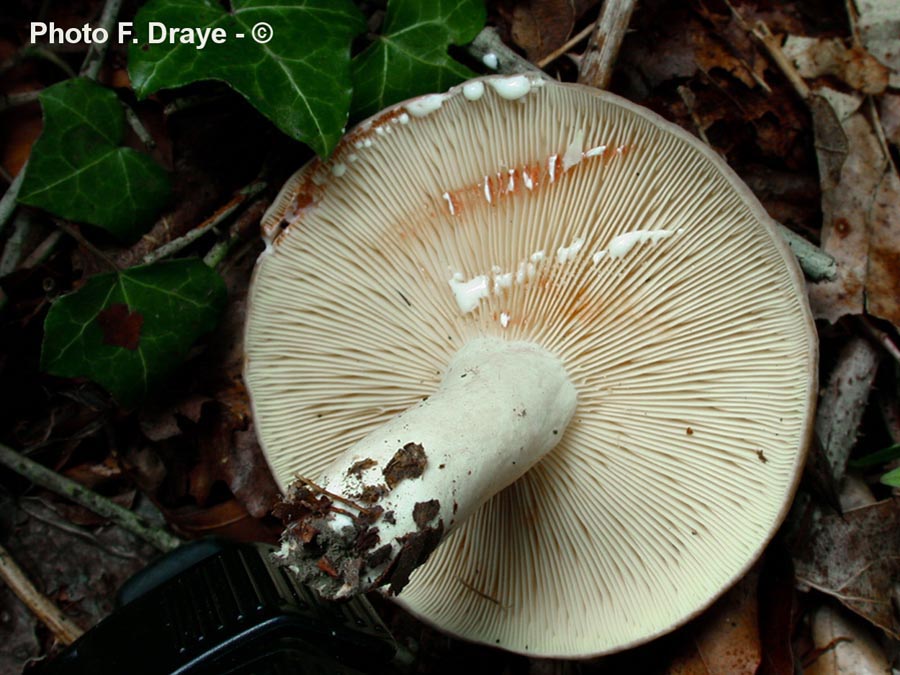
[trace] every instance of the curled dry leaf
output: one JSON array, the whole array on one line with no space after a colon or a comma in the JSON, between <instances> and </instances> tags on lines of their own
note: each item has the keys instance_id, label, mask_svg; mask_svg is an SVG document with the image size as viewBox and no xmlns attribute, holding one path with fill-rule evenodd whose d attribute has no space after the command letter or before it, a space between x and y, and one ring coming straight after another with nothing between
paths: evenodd
<instances>
[{"instance_id":1,"label":"curled dry leaf","mask_svg":"<svg viewBox=\"0 0 900 675\"><path fill-rule=\"evenodd\" d=\"M30 659L37 658L40 653L40 647L36 635L37 621L34 616L24 604L20 601L5 583L0 589L0 621L0 672L7 673L16 673L21 672L22 662Z\"/></svg>"},{"instance_id":2,"label":"curled dry leaf","mask_svg":"<svg viewBox=\"0 0 900 675\"><path fill-rule=\"evenodd\" d=\"M843 41L835 38L817 38L798 36L789 36L782 47L785 55L792 59L802 77L812 79L827 75L835 76L853 89L865 94L881 94L887 88L890 70L860 46L846 46Z\"/></svg>"},{"instance_id":3,"label":"curled dry leaf","mask_svg":"<svg viewBox=\"0 0 900 675\"><path fill-rule=\"evenodd\" d=\"M524 50L529 60L537 62L563 45L570 36L576 22L585 11L598 4L598 0L527 0L523 2L517 2L512 9L510 19L510 30L513 41Z\"/></svg>"},{"instance_id":4,"label":"curled dry leaf","mask_svg":"<svg viewBox=\"0 0 900 675\"><path fill-rule=\"evenodd\" d=\"M895 146L900 147L900 95L896 94L885 94L880 100L879 114L882 126L886 139Z\"/></svg>"},{"instance_id":5,"label":"curled dry leaf","mask_svg":"<svg viewBox=\"0 0 900 675\"><path fill-rule=\"evenodd\" d=\"M889 675L892 671L886 655L865 625L853 620L831 606L822 606L815 611L812 617L812 634L815 645L814 660L804 671L804 675Z\"/></svg>"},{"instance_id":6,"label":"curled dry leaf","mask_svg":"<svg viewBox=\"0 0 900 675\"><path fill-rule=\"evenodd\" d=\"M831 478L835 486L839 485L844 474L850 453L856 443L857 435L866 407L880 360L881 353L864 338L854 338L843 348L829 377L827 386L821 394L816 416L815 431L831 471Z\"/></svg>"},{"instance_id":7,"label":"curled dry leaf","mask_svg":"<svg viewBox=\"0 0 900 675\"><path fill-rule=\"evenodd\" d=\"M900 87L900 5L894 0L856 0L855 4L859 14L857 24L861 39L867 50L882 63L891 69L890 78L890 86L896 88Z\"/></svg>"},{"instance_id":8,"label":"curled dry leaf","mask_svg":"<svg viewBox=\"0 0 900 675\"><path fill-rule=\"evenodd\" d=\"M834 597L847 607L882 629L895 640L900 636L900 622L892 598L894 594L894 580L900 577L900 499L890 499L838 515L814 505L792 515L794 531L790 542L798 583Z\"/></svg>"},{"instance_id":9,"label":"curled dry leaf","mask_svg":"<svg viewBox=\"0 0 900 675\"><path fill-rule=\"evenodd\" d=\"M201 416L203 404L211 400L208 396L192 393L173 404L163 406L157 405L142 409L139 416L139 425L142 432L148 440L156 442L169 439L182 434L182 429L179 419L187 420L193 423L199 422Z\"/></svg>"},{"instance_id":10,"label":"curled dry leaf","mask_svg":"<svg viewBox=\"0 0 900 675\"><path fill-rule=\"evenodd\" d=\"M865 310L900 327L900 304L896 290L900 285L900 212L900 179L859 100L823 87L811 100L823 195L822 248L838 262L838 274L835 280L815 284L810 287L810 302L815 316L833 322L845 315L861 314ZM843 143L834 123L836 117L845 138ZM823 107L826 101L833 114Z\"/></svg>"},{"instance_id":11,"label":"curled dry leaf","mask_svg":"<svg viewBox=\"0 0 900 675\"><path fill-rule=\"evenodd\" d=\"M681 654L677 656L669 668L668 675L755 675L761 661L757 592L759 585L759 568L755 568L699 618L691 627L693 640Z\"/></svg>"}]
</instances>

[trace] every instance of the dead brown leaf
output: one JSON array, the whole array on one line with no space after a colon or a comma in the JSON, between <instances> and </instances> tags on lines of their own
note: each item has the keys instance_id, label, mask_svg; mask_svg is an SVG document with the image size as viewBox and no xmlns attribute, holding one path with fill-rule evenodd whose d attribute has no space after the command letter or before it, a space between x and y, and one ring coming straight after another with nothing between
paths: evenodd
<instances>
[{"instance_id":1,"label":"dead brown leaf","mask_svg":"<svg viewBox=\"0 0 900 675\"><path fill-rule=\"evenodd\" d=\"M811 621L813 638L815 647L814 660L804 671L804 675L889 675L892 671L884 651L878 644L864 624L845 616L835 608L828 606L822 606L815 611Z\"/></svg>"},{"instance_id":2,"label":"dead brown leaf","mask_svg":"<svg viewBox=\"0 0 900 675\"><path fill-rule=\"evenodd\" d=\"M0 672L13 674L21 672L22 664L40 654L40 647L36 636L37 622L33 615L28 609L13 593L7 586L3 585L0 589L0 644Z\"/></svg>"},{"instance_id":3,"label":"dead brown leaf","mask_svg":"<svg viewBox=\"0 0 900 675\"><path fill-rule=\"evenodd\" d=\"M183 431L180 422L186 420L196 424L200 419L203 405L211 399L207 396L195 393L191 393L173 404L155 406L141 410L139 417L139 423L142 433L151 441L157 442L179 436Z\"/></svg>"},{"instance_id":4,"label":"dead brown leaf","mask_svg":"<svg viewBox=\"0 0 900 675\"><path fill-rule=\"evenodd\" d=\"M866 308L871 315L888 320L896 327L900 327L900 178L889 162L873 197L869 217L870 236L866 288Z\"/></svg>"},{"instance_id":5,"label":"dead brown leaf","mask_svg":"<svg viewBox=\"0 0 900 675\"><path fill-rule=\"evenodd\" d=\"M191 473L191 493L201 505L206 504L215 481L224 482L252 516L262 518L270 511L280 494L261 451L250 421L249 411L246 407L247 395L241 386L240 392L234 394L234 400L230 402L225 399L207 406L208 411L198 440L200 449L200 461Z\"/></svg>"},{"instance_id":6,"label":"dead brown leaf","mask_svg":"<svg viewBox=\"0 0 900 675\"><path fill-rule=\"evenodd\" d=\"M896 172L859 99L828 89L818 90L833 110L846 138L846 157L834 182L838 162L834 158L844 150L833 127L821 123L829 117L813 108L822 179L823 207L822 245L825 251L832 255L838 263L838 274L836 280L817 283L810 287L810 301L815 316L833 322L845 315L861 314L866 309L872 314L900 326L900 301L897 291L900 286L900 185Z\"/></svg>"},{"instance_id":7,"label":"dead brown leaf","mask_svg":"<svg viewBox=\"0 0 900 675\"><path fill-rule=\"evenodd\" d=\"M761 653L758 618L757 592L759 584L759 568L754 568L733 588L710 608L693 625L693 644L688 645L686 650L675 658L668 671L668 675L754 675L761 662Z\"/></svg>"},{"instance_id":8,"label":"dead brown leaf","mask_svg":"<svg viewBox=\"0 0 900 675\"><path fill-rule=\"evenodd\" d=\"M850 453L856 444L857 436L866 409L882 353L866 339L858 337L850 340L841 351L829 376L827 384L821 394L816 416L815 429L821 449L827 459L834 493L843 478Z\"/></svg>"},{"instance_id":9,"label":"dead brown leaf","mask_svg":"<svg viewBox=\"0 0 900 675\"><path fill-rule=\"evenodd\" d=\"M857 24L862 42L871 54L891 70L890 77L890 85L895 88L900 87L900 7L895 0L856 0L855 5L859 13Z\"/></svg>"},{"instance_id":10,"label":"dead brown leaf","mask_svg":"<svg viewBox=\"0 0 900 675\"><path fill-rule=\"evenodd\" d=\"M800 75L805 78L812 79L828 75L834 76L855 90L865 94L882 94L888 85L890 70L860 46L847 46L843 41L836 38L817 38L797 36L789 36L782 47L787 57L792 59Z\"/></svg>"},{"instance_id":11,"label":"dead brown leaf","mask_svg":"<svg viewBox=\"0 0 900 675\"><path fill-rule=\"evenodd\" d=\"M900 95L888 93L881 97L880 102L879 114L883 130L886 138L890 143L896 147L900 147Z\"/></svg>"},{"instance_id":12,"label":"dead brown leaf","mask_svg":"<svg viewBox=\"0 0 900 675\"><path fill-rule=\"evenodd\" d=\"M163 509L167 520L179 531L192 538L215 535L238 541L261 542L276 543L281 533L281 526L252 517L236 499L230 499L209 508L183 507L176 509Z\"/></svg>"},{"instance_id":13,"label":"dead brown leaf","mask_svg":"<svg viewBox=\"0 0 900 675\"><path fill-rule=\"evenodd\" d=\"M599 3L599 0L527 0L516 4L508 12L509 16L511 37L515 43L525 51L527 58L533 62L537 62L563 45L571 34L576 21L588 10Z\"/></svg>"},{"instance_id":14,"label":"dead brown leaf","mask_svg":"<svg viewBox=\"0 0 900 675\"><path fill-rule=\"evenodd\" d=\"M845 512L843 516L822 510L819 506L811 505L791 518L796 523L790 544L799 583L834 597L847 607L885 631L894 639L900 638L900 622L892 600L895 580L900 577L900 499L889 499L869 506Z\"/></svg>"},{"instance_id":15,"label":"dead brown leaf","mask_svg":"<svg viewBox=\"0 0 900 675\"><path fill-rule=\"evenodd\" d=\"M755 675L783 675L793 673L795 661L792 640L795 631L796 607L796 594L794 584L794 573L790 555L778 538L766 551L760 570L759 597L759 619L761 654L761 663Z\"/></svg>"}]
</instances>

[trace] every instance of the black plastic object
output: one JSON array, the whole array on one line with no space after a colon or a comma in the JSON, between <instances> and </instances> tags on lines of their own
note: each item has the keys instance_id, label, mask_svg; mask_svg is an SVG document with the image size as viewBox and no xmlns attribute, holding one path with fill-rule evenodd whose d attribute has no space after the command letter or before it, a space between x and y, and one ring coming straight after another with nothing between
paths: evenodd
<instances>
[{"instance_id":1,"label":"black plastic object","mask_svg":"<svg viewBox=\"0 0 900 675\"><path fill-rule=\"evenodd\" d=\"M126 603L40 670L41 675L222 675L356 675L360 673L393 674L390 663L395 651L393 639L364 597L340 603L325 603L270 561L271 546L206 542L176 550L126 583L119 597Z\"/></svg>"}]
</instances>

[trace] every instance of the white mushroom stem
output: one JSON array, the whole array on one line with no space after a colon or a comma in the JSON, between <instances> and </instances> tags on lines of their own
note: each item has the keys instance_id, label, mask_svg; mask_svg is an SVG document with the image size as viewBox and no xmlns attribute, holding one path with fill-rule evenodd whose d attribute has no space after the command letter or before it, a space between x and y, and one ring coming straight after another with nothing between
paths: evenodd
<instances>
[{"instance_id":1,"label":"white mushroom stem","mask_svg":"<svg viewBox=\"0 0 900 675\"><path fill-rule=\"evenodd\" d=\"M469 343L456 354L435 394L384 424L335 460L315 483L300 479L292 485L281 514L288 523L279 555L284 563L326 597L343 597L389 583L392 594L401 591L413 569L424 562L443 537L496 493L516 481L557 444L576 407L576 392L559 358L533 344L482 338Z\"/></svg>"}]
</instances>

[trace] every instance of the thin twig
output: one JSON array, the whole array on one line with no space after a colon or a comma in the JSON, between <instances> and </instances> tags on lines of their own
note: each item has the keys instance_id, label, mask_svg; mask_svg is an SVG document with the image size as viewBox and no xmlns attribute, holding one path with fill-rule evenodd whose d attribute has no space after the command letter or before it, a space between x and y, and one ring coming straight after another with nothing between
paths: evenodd
<instances>
[{"instance_id":1,"label":"thin twig","mask_svg":"<svg viewBox=\"0 0 900 675\"><path fill-rule=\"evenodd\" d=\"M225 99L225 94L201 94L178 97L164 106L163 111L164 116L168 117L182 111L205 105L211 105Z\"/></svg>"},{"instance_id":2,"label":"thin twig","mask_svg":"<svg viewBox=\"0 0 900 675\"><path fill-rule=\"evenodd\" d=\"M36 484L57 494L66 497L97 514L109 519L164 552L172 550L181 544L181 540L165 531L150 525L141 517L106 498L24 456L5 445L0 444L0 464L27 478Z\"/></svg>"},{"instance_id":3,"label":"thin twig","mask_svg":"<svg viewBox=\"0 0 900 675\"><path fill-rule=\"evenodd\" d=\"M110 40L92 42L90 46L81 68L81 75L90 79L96 80L105 57ZM108 34L112 34L121 6L122 0L106 0L97 28L103 28Z\"/></svg>"},{"instance_id":4,"label":"thin twig","mask_svg":"<svg viewBox=\"0 0 900 675\"><path fill-rule=\"evenodd\" d=\"M330 500L342 503L355 509L360 513L366 516L372 516L372 511L341 495L329 491L313 482L312 480L295 473L295 480L301 483L313 492L328 497ZM343 513L352 519L357 521L358 517L350 513L342 510L339 512ZM332 506L332 510L339 510Z\"/></svg>"},{"instance_id":5,"label":"thin twig","mask_svg":"<svg viewBox=\"0 0 900 675\"><path fill-rule=\"evenodd\" d=\"M143 124L135 111L127 104L123 102L122 104L126 119L134 132L148 150L152 150L156 148L156 142Z\"/></svg>"},{"instance_id":6,"label":"thin twig","mask_svg":"<svg viewBox=\"0 0 900 675\"><path fill-rule=\"evenodd\" d=\"M28 497L22 499L19 503L19 508L30 517L47 526L61 531L83 540L92 546L103 550L114 556L129 560L142 560L134 552L124 551L112 546L107 545L100 541L95 534L81 527L64 520L48 505L41 499ZM45 509L47 514L42 513L31 505L32 501Z\"/></svg>"},{"instance_id":7,"label":"thin twig","mask_svg":"<svg viewBox=\"0 0 900 675\"><path fill-rule=\"evenodd\" d=\"M27 211L18 211L18 213L14 220L14 228L5 245L0 260L0 277L4 277L17 269L22 258L25 239L28 235L31 228L31 218L27 215Z\"/></svg>"},{"instance_id":8,"label":"thin twig","mask_svg":"<svg viewBox=\"0 0 900 675\"><path fill-rule=\"evenodd\" d=\"M259 199L249 206L235 221L229 229L228 238L218 241L202 260L206 265L214 269L220 265L234 246L239 242L243 240L250 229L248 225L258 223L269 203L268 199Z\"/></svg>"},{"instance_id":9,"label":"thin twig","mask_svg":"<svg viewBox=\"0 0 900 675\"><path fill-rule=\"evenodd\" d=\"M542 69L560 57L568 52L592 33L594 29L594 25L590 24L560 47L538 61L536 65Z\"/></svg>"},{"instance_id":10,"label":"thin twig","mask_svg":"<svg viewBox=\"0 0 900 675\"><path fill-rule=\"evenodd\" d=\"M29 58L35 58L42 59L60 68L67 77L75 77L76 74L66 61L59 57L55 52L40 44L28 45L21 49L13 56L0 64L0 74L4 73L11 69L23 61Z\"/></svg>"},{"instance_id":11,"label":"thin twig","mask_svg":"<svg viewBox=\"0 0 900 675\"><path fill-rule=\"evenodd\" d=\"M62 220L56 219L54 221L59 228L74 239L81 246L85 248L110 267L117 272L121 272L121 267L109 256L90 242L74 227Z\"/></svg>"},{"instance_id":12,"label":"thin twig","mask_svg":"<svg viewBox=\"0 0 900 675\"><path fill-rule=\"evenodd\" d=\"M696 98L690 88L685 85L681 85L677 87L677 91L685 106L695 126L700 137L705 144L712 146L710 141L696 112Z\"/></svg>"},{"instance_id":13,"label":"thin twig","mask_svg":"<svg viewBox=\"0 0 900 675\"><path fill-rule=\"evenodd\" d=\"M0 232L1 232L16 208L18 197L27 167L27 160L0 200Z\"/></svg>"},{"instance_id":14,"label":"thin twig","mask_svg":"<svg viewBox=\"0 0 900 675\"><path fill-rule=\"evenodd\" d=\"M25 259L21 264L21 268L26 269L32 268L46 261L50 256L63 235L62 231L57 229L51 232Z\"/></svg>"},{"instance_id":15,"label":"thin twig","mask_svg":"<svg viewBox=\"0 0 900 675\"><path fill-rule=\"evenodd\" d=\"M637 0L606 0L603 4L600 15L596 22L595 30L580 61L578 81L605 90L610 82L614 67Z\"/></svg>"},{"instance_id":16,"label":"thin twig","mask_svg":"<svg viewBox=\"0 0 900 675\"><path fill-rule=\"evenodd\" d=\"M0 576L8 586L40 621L49 628L59 642L68 645L72 643L82 635L83 631L52 602L33 585L24 572L17 564L6 549L0 544Z\"/></svg>"},{"instance_id":17,"label":"thin twig","mask_svg":"<svg viewBox=\"0 0 900 675\"><path fill-rule=\"evenodd\" d=\"M0 111L4 111L16 107L29 104L38 100L42 90L30 90L28 91L9 94L0 96Z\"/></svg>"},{"instance_id":18,"label":"thin twig","mask_svg":"<svg viewBox=\"0 0 900 675\"><path fill-rule=\"evenodd\" d=\"M832 256L783 225L778 222L778 230L793 252L806 276L812 281L833 280L837 275L837 264Z\"/></svg>"},{"instance_id":19,"label":"thin twig","mask_svg":"<svg viewBox=\"0 0 900 675\"><path fill-rule=\"evenodd\" d=\"M779 41L764 22L758 21L755 27L750 26L743 16L728 0L724 0L736 21L745 31L761 43L771 58L783 73L800 97L805 101L809 99L811 92L805 81L784 53Z\"/></svg>"},{"instance_id":20,"label":"thin twig","mask_svg":"<svg viewBox=\"0 0 900 675\"><path fill-rule=\"evenodd\" d=\"M143 256L142 264L150 264L173 254L183 249L220 224L232 214L248 199L256 195L266 187L266 182L258 179L240 189L225 205L221 207L211 216L204 221L181 236L164 244Z\"/></svg>"},{"instance_id":21,"label":"thin twig","mask_svg":"<svg viewBox=\"0 0 900 675\"><path fill-rule=\"evenodd\" d=\"M468 54L481 61L486 54L494 54L498 61L497 72L504 74L535 74L546 78L550 77L532 63L515 52L502 41L494 28L486 26L467 47Z\"/></svg>"},{"instance_id":22,"label":"thin twig","mask_svg":"<svg viewBox=\"0 0 900 675\"><path fill-rule=\"evenodd\" d=\"M889 334L876 326L865 316L860 316L859 319L867 333L896 361L900 364L900 348L894 343Z\"/></svg>"}]
</instances>

